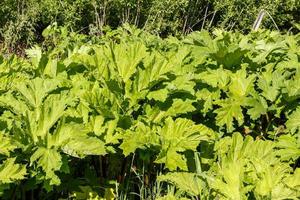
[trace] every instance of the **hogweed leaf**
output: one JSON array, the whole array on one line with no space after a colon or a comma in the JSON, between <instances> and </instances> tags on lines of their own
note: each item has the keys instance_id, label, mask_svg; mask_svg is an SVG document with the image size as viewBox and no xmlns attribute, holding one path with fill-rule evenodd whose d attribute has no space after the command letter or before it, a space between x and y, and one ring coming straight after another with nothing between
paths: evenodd
<instances>
[{"instance_id":1,"label":"hogweed leaf","mask_svg":"<svg viewBox=\"0 0 300 200\"><path fill-rule=\"evenodd\" d=\"M72 156L81 158L86 156L89 155L104 155L106 154L105 143L99 139L95 137L74 137L62 147L62 150L67 154Z\"/></svg>"},{"instance_id":2,"label":"hogweed leaf","mask_svg":"<svg viewBox=\"0 0 300 200\"><path fill-rule=\"evenodd\" d=\"M299 138L297 141L297 138L290 135L283 135L278 138L278 143L277 141L276 147L280 149L277 152L277 154L281 157L279 158L285 161L286 159L287 161L291 159L295 161L297 159L300 157L300 143Z\"/></svg>"},{"instance_id":3,"label":"hogweed leaf","mask_svg":"<svg viewBox=\"0 0 300 200\"><path fill-rule=\"evenodd\" d=\"M299 130L300 126L300 107L298 107L293 113L288 116L288 121L287 119L286 125L288 129L289 130L290 130L292 134Z\"/></svg>"},{"instance_id":4,"label":"hogweed leaf","mask_svg":"<svg viewBox=\"0 0 300 200\"><path fill-rule=\"evenodd\" d=\"M213 136L209 135L212 132L208 132L203 129L203 125L197 125L192 121L187 119L181 118L176 119L175 121L171 118L167 118L164 125L159 133L161 149L161 151L156 161L158 163L166 163L166 167L170 169L170 170L174 170L178 167L184 170L187 170L186 161L185 157L181 153L187 150L193 150L195 151L201 140L208 140Z\"/></svg>"},{"instance_id":5,"label":"hogweed leaf","mask_svg":"<svg viewBox=\"0 0 300 200\"><path fill-rule=\"evenodd\" d=\"M253 90L253 83L255 79L255 75L249 75L247 78L247 73L244 67L243 69L242 69L231 75L231 82L229 86L229 92L234 96L241 97L245 96L250 93L249 92Z\"/></svg>"},{"instance_id":6,"label":"hogweed leaf","mask_svg":"<svg viewBox=\"0 0 300 200\"><path fill-rule=\"evenodd\" d=\"M60 154L57 150L52 148L50 149L43 147L39 147L32 155L30 158L30 162L32 166L35 162L37 165L37 166L42 168L46 175L46 179L50 179L51 183L51 185L58 185L60 184L60 180L55 173L55 171L61 170L60 169L62 165L62 158Z\"/></svg>"},{"instance_id":7,"label":"hogweed leaf","mask_svg":"<svg viewBox=\"0 0 300 200\"><path fill-rule=\"evenodd\" d=\"M24 179L26 174L27 174L25 165L17 164L15 163L16 159L17 158L7 158L0 166L0 184L11 183L15 182L16 181Z\"/></svg>"},{"instance_id":8,"label":"hogweed leaf","mask_svg":"<svg viewBox=\"0 0 300 200\"><path fill-rule=\"evenodd\" d=\"M243 105L244 104L243 99L238 99L230 98L218 102L218 105L221 107L213 111L217 114L216 119L216 124L221 127L225 124L229 132L233 131L234 119L237 120L238 124L238 125L242 125L242 124L244 121L244 114L243 116L241 105Z\"/></svg>"},{"instance_id":9,"label":"hogweed leaf","mask_svg":"<svg viewBox=\"0 0 300 200\"><path fill-rule=\"evenodd\" d=\"M265 99L262 97L258 95L255 95L255 97L251 97L247 98L246 103L246 105L250 107L247 112L247 114L249 114L253 120L255 120L259 118L262 115L266 114L268 110L268 105Z\"/></svg>"},{"instance_id":10,"label":"hogweed leaf","mask_svg":"<svg viewBox=\"0 0 300 200\"><path fill-rule=\"evenodd\" d=\"M9 156L10 152L12 152L15 148L16 150L17 146L14 142L12 138L8 135L7 135L1 131L0 132L0 142L1 140L0 147L0 154L2 154L8 156Z\"/></svg>"},{"instance_id":11,"label":"hogweed leaf","mask_svg":"<svg viewBox=\"0 0 300 200\"><path fill-rule=\"evenodd\" d=\"M138 122L135 129L134 130L130 130L124 131L124 133L122 137L123 141L120 147L123 151L123 155L127 156L131 153L135 152L136 149L144 149L148 146L157 144L158 142L158 137L155 132L156 131L152 130L149 126L147 126L143 123Z\"/></svg>"},{"instance_id":12,"label":"hogweed leaf","mask_svg":"<svg viewBox=\"0 0 300 200\"><path fill-rule=\"evenodd\" d=\"M158 181L165 181L174 184L178 189L188 193L195 196L200 195L202 188L203 182L198 175L192 173L184 172L172 172L174 173L169 173L165 175L161 175L158 177Z\"/></svg>"}]
</instances>

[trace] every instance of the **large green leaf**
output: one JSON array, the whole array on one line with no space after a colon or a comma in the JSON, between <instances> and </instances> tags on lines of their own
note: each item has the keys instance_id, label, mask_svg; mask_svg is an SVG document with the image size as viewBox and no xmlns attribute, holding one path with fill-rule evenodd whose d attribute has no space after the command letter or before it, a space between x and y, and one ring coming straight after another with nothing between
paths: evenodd
<instances>
[{"instance_id":1,"label":"large green leaf","mask_svg":"<svg viewBox=\"0 0 300 200\"><path fill-rule=\"evenodd\" d=\"M290 133L295 133L300 127L300 107L298 107L293 113L288 116L288 119L286 123L287 128L292 132Z\"/></svg>"},{"instance_id":2,"label":"large green leaf","mask_svg":"<svg viewBox=\"0 0 300 200\"><path fill-rule=\"evenodd\" d=\"M215 102L216 101L220 98L220 90L212 91L207 90L209 89L204 88L196 93L196 97L200 100L203 100L204 102L203 108L202 111L205 114L210 110L212 109Z\"/></svg>"},{"instance_id":3,"label":"large green leaf","mask_svg":"<svg viewBox=\"0 0 300 200\"><path fill-rule=\"evenodd\" d=\"M55 171L61 170L60 169L62 165L62 158L60 154L57 150L52 148L50 149L43 147L39 147L33 154L30 158L30 162L32 166L35 162L37 165L37 166L42 168L46 175L45 177L46 179L50 179L50 184L53 185L58 185L60 184L60 180L56 174L55 175Z\"/></svg>"},{"instance_id":4,"label":"large green leaf","mask_svg":"<svg viewBox=\"0 0 300 200\"><path fill-rule=\"evenodd\" d=\"M7 155L9 155L11 151L12 151L17 148L17 145L16 145L11 137L0 131L0 142L1 140L0 147L0 154Z\"/></svg>"},{"instance_id":5,"label":"large green leaf","mask_svg":"<svg viewBox=\"0 0 300 200\"><path fill-rule=\"evenodd\" d=\"M16 159L17 158L7 158L0 166L0 184L11 183L15 182L16 181L24 179L26 174L27 174L26 170L26 166L24 165L19 164L15 163Z\"/></svg>"},{"instance_id":6,"label":"large green leaf","mask_svg":"<svg viewBox=\"0 0 300 200\"><path fill-rule=\"evenodd\" d=\"M47 95L51 92L58 88L60 81L56 79L42 79L38 77L34 79L26 82L20 82L16 87L17 91L24 97L24 99L31 107L36 108L40 106Z\"/></svg>"},{"instance_id":7,"label":"large green leaf","mask_svg":"<svg viewBox=\"0 0 300 200\"><path fill-rule=\"evenodd\" d=\"M249 114L253 120L255 120L259 118L262 115L266 114L268 110L268 105L265 99L262 97L258 95L254 95L254 97L251 97L247 98L246 103L246 105L250 107L247 112L247 114Z\"/></svg>"},{"instance_id":8,"label":"large green leaf","mask_svg":"<svg viewBox=\"0 0 300 200\"><path fill-rule=\"evenodd\" d=\"M212 132L206 127L202 125L197 125L192 121L187 119L179 118L174 121L172 118L167 118L165 124L159 133L161 149L161 151L156 160L157 163L166 163L166 167L172 170L176 170L177 167L184 170L187 170L186 159L181 153L187 150L193 150L195 151L201 140L207 140L214 136L211 135Z\"/></svg>"},{"instance_id":9,"label":"large green leaf","mask_svg":"<svg viewBox=\"0 0 300 200\"><path fill-rule=\"evenodd\" d=\"M165 181L173 184L181 190L195 196L200 195L202 188L203 183L200 177L198 177L198 175L192 173L182 172L172 172L174 173L169 173L165 175L161 175L158 177L158 181Z\"/></svg>"},{"instance_id":10,"label":"large green leaf","mask_svg":"<svg viewBox=\"0 0 300 200\"><path fill-rule=\"evenodd\" d=\"M218 105L221 107L213 111L217 114L216 119L216 124L221 127L225 124L229 132L233 131L234 119L238 122L238 125L242 125L244 121L244 114L243 116L241 105L245 104L243 103L244 99L238 98L240 99L229 98L221 101L218 101Z\"/></svg>"},{"instance_id":11,"label":"large green leaf","mask_svg":"<svg viewBox=\"0 0 300 200\"><path fill-rule=\"evenodd\" d=\"M99 139L95 137L74 137L62 147L63 151L68 154L77 157L84 157L88 155L105 155L106 153L105 147L105 143Z\"/></svg>"},{"instance_id":12,"label":"large green leaf","mask_svg":"<svg viewBox=\"0 0 300 200\"><path fill-rule=\"evenodd\" d=\"M289 160L291 159L295 161L296 160L299 158L300 158L300 144L299 137L297 138L290 135L283 135L278 138L278 141L276 145L280 150L278 151L277 152L281 159L284 160Z\"/></svg>"},{"instance_id":13,"label":"large green leaf","mask_svg":"<svg viewBox=\"0 0 300 200\"><path fill-rule=\"evenodd\" d=\"M50 129L57 123L60 118L64 115L65 109L67 106L67 100L68 100L66 96L54 95L48 98L43 102L42 106L32 111L27 111L26 120L28 127L27 126L29 134L32 138L33 141L36 142L40 139L44 140L48 133L49 135L50 133Z\"/></svg>"},{"instance_id":14,"label":"large green leaf","mask_svg":"<svg viewBox=\"0 0 300 200\"><path fill-rule=\"evenodd\" d=\"M249 94L249 92L253 91L253 83L255 80L255 75L249 75L247 78L247 72L245 68L244 68L240 70L233 74L232 74L231 78L231 82L229 86L229 91L232 95L237 97L241 97L245 96Z\"/></svg>"},{"instance_id":15,"label":"large green leaf","mask_svg":"<svg viewBox=\"0 0 300 200\"><path fill-rule=\"evenodd\" d=\"M210 186L220 193L221 194L219 198L223 196L226 197L223 199L237 199L235 200L247 199L246 194L248 189L243 185L244 173L243 164L237 161L233 162L223 163L222 164L218 169L218 173L222 176L218 178L211 178L209 182Z\"/></svg>"},{"instance_id":16,"label":"large green leaf","mask_svg":"<svg viewBox=\"0 0 300 200\"><path fill-rule=\"evenodd\" d=\"M52 147L61 148L63 152L69 155L77 157L84 157L88 155L102 155L106 154L105 143L101 140L95 137L89 135L89 130L81 124L73 123L65 123L62 121L58 126L58 127L53 135L48 136L48 140L47 143L48 147Z\"/></svg>"},{"instance_id":17,"label":"large green leaf","mask_svg":"<svg viewBox=\"0 0 300 200\"><path fill-rule=\"evenodd\" d=\"M136 42L134 43L123 43L115 45L111 47L111 53L110 57L115 67L119 74L122 78L124 82L127 82L132 75L136 72L137 68L137 66L141 61L147 54L145 46L143 43Z\"/></svg>"},{"instance_id":18,"label":"large green leaf","mask_svg":"<svg viewBox=\"0 0 300 200\"><path fill-rule=\"evenodd\" d=\"M263 97L272 102L274 102L280 93L280 90L284 83L284 77L281 71L275 71L273 72L272 64L271 64L265 68L267 71L262 73L258 79L257 81L257 85L262 91L261 93Z\"/></svg>"},{"instance_id":19,"label":"large green leaf","mask_svg":"<svg viewBox=\"0 0 300 200\"><path fill-rule=\"evenodd\" d=\"M151 130L151 128L142 123L137 123L135 129L133 130L129 130L125 131L123 137L123 141L120 147L123 150L123 154L126 156L130 154L130 153L134 153L136 149L144 149L148 146L155 144L158 142L158 137L155 132L155 130Z\"/></svg>"},{"instance_id":20,"label":"large green leaf","mask_svg":"<svg viewBox=\"0 0 300 200\"><path fill-rule=\"evenodd\" d=\"M198 78L205 83L213 87L217 87L221 89L223 89L227 86L230 81L230 71L225 70L221 68L214 70L212 70L208 69L208 70L198 74Z\"/></svg>"}]
</instances>

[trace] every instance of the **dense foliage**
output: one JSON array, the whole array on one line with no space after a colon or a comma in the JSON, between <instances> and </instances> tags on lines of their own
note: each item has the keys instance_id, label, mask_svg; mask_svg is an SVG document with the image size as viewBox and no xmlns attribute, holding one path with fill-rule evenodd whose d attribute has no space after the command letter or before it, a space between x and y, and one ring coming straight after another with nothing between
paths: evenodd
<instances>
[{"instance_id":1,"label":"dense foliage","mask_svg":"<svg viewBox=\"0 0 300 200\"><path fill-rule=\"evenodd\" d=\"M137 29L126 27L110 32L99 38L70 33L54 25L44 31L46 49L37 46L26 51L28 59L15 57L1 58L0 71L0 164L0 193L3 199L54 199L63 198L86 199L135 199L235 199L300 199L300 171L299 167L300 145L300 101L300 35L281 35L277 32L261 31L245 35L217 30L211 35L205 31L193 33L181 40L170 37L164 40ZM46 45L50 41L54 46Z\"/></svg>"},{"instance_id":2,"label":"dense foliage","mask_svg":"<svg viewBox=\"0 0 300 200\"><path fill-rule=\"evenodd\" d=\"M114 29L123 24L128 23L162 36L186 34L194 30L211 29L217 27L221 27L228 30L240 30L246 32L250 30L260 10L265 9L271 15L281 31L295 30L294 23L299 23L300 1L296 0L206 0L42 0L1 0L0 5L0 37L3 47L7 50L16 52L21 49L31 46L33 42L40 42L42 39L41 34L43 29L54 22L78 32L95 35L103 34L107 29L108 26ZM266 15L263 21L262 27L275 29L275 26L270 17Z\"/></svg>"}]
</instances>

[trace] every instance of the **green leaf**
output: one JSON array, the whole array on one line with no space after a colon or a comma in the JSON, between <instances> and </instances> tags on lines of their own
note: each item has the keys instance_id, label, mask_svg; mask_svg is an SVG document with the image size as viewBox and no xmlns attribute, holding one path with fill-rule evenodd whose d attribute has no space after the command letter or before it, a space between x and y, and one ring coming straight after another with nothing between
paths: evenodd
<instances>
[{"instance_id":1,"label":"green leaf","mask_svg":"<svg viewBox=\"0 0 300 200\"><path fill-rule=\"evenodd\" d=\"M229 98L228 99L217 102L220 107L214 111L217 114L216 119L216 124L221 127L225 124L229 132L232 132L233 130L233 124L234 119L236 119L238 123L238 125L242 125L244 122L244 117L242 111L241 105L243 104L243 99L239 99Z\"/></svg>"},{"instance_id":2,"label":"green leaf","mask_svg":"<svg viewBox=\"0 0 300 200\"><path fill-rule=\"evenodd\" d=\"M280 92L280 88L283 86L284 82L284 78L285 78L280 71L271 71L273 70L272 65L271 66L267 66L267 71L262 73L257 82L257 86L262 90L261 95L271 102L274 102L278 96Z\"/></svg>"},{"instance_id":3,"label":"green leaf","mask_svg":"<svg viewBox=\"0 0 300 200\"><path fill-rule=\"evenodd\" d=\"M0 96L0 104L1 106L10 110L15 113L20 114L26 115L25 114L28 109L28 105L23 101L21 101L15 97L12 93L13 92L9 92Z\"/></svg>"},{"instance_id":4,"label":"green leaf","mask_svg":"<svg viewBox=\"0 0 300 200\"><path fill-rule=\"evenodd\" d=\"M178 195L168 194L162 197L157 197L156 200L188 200L188 198L180 197Z\"/></svg>"},{"instance_id":5,"label":"green leaf","mask_svg":"<svg viewBox=\"0 0 300 200\"><path fill-rule=\"evenodd\" d=\"M196 110L194 106L192 105L193 101L191 100L185 100L185 101L181 99L174 99L171 107L166 111L165 116L176 116L180 114L184 114L190 112L192 112Z\"/></svg>"},{"instance_id":6,"label":"green leaf","mask_svg":"<svg viewBox=\"0 0 300 200\"><path fill-rule=\"evenodd\" d=\"M158 155L155 161L157 163L165 163L167 169L168 168L170 170L177 170L177 168L179 168L186 171L188 170L187 161L186 157L183 155L179 153L180 152L175 149L177 148L170 148L168 149L162 149Z\"/></svg>"},{"instance_id":7,"label":"green leaf","mask_svg":"<svg viewBox=\"0 0 300 200\"><path fill-rule=\"evenodd\" d=\"M58 88L60 81L55 79L42 79L38 77L34 79L26 82L21 82L17 85L16 86L17 91L21 94L22 94L25 99L26 103L28 103L31 107L36 108L40 106L47 95L51 92Z\"/></svg>"},{"instance_id":8,"label":"green leaf","mask_svg":"<svg viewBox=\"0 0 300 200\"><path fill-rule=\"evenodd\" d=\"M207 140L211 137L210 132L207 132L207 129L203 129L204 125L195 125L193 121L187 119L179 118L174 121L172 118L167 118L164 125L159 133L160 139L161 151L156 161L158 163L166 163L166 167L172 170L176 170L177 167L184 170L187 170L186 160L181 153L187 150L193 150L195 151L201 140Z\"/></svg>"},{"instance_id":9,"label":"green leaf","mask_svg":"<svg viewBox=\"0 0 300 200\"><path fill-rule=\"evenodd\" d=\"M169 91L166 89L159 89L161 90L152 91L148 93L147 98L150 99L154 99L154 100L163 102L167 99Z\"/></svg>"},{"instance_id":10,"label":"green leaf","mask_svg":"<svg viewBox=\"0 0 300 200\"><path fill-rule=\"evenodd\" d=\"M217 87L221 89L223 89L227 86L230 81L230 72L221 68L214 70L208 69L207 71L203 72L198 75L198 79L199 79L205 83L213 87Z\"/></svg>"},{"instance_id":11,"label":"green leaf","mask_svg":"<svg viewBox=\"0 0 300 200\"><path fill-rule=\"evenodd\" d=\"M218 170L218 173L220 173L222 177L218 178L211 178L209 182L210 186L219 192L220 194L228 199L246 199L246 194L247 190L248 189L244 188L243 182L244 176L244 171L242 163L235 161L237 162L230 162L222 164Z\"/></svg>"},{"instance_id":12,"label":"green leaf","mask_svg":"<svg viewBox=\"0 0 300 200\"><path fill-rule=\"evenodd\" d=\"M186 114L190 112L192 112L196 110L196 108L192 105L194 101L192 100L186 99L188 100L177 99L173 99L172 105L170 107L168 104L168 108L167 110L163 110L159 107L155 107L151 108L148 104L146 107L146 117L148 122L153 123L159 123L163 121L163 119L167 118L168 117L174 117L182 114Z\"/></svg>"},{"instance_id":13,"label":"green leaf","mask_svg":"<svg viewBox=\"0 0 300 200\"><path fill-rule=\"evenodd\" d=\"M180 190L188 193L194 196L200 195L202 188L203 190L202 186L203 184L201 179L196 174L184 172L172 172L174 173L169 173L165 175L162 175L158 176L157 180L160 181L165 181L173 184Z\"/></svg>"},{"instance_id":14,"label":"green leaf","mask_svg":"<svg viewBox=\"0 0 300 200\"><path fill-rule=\"evenodd\" d=\"M257 40L259 41L255 41L255 49L258 50L257 56L251 59L255 62L259 64L264 63L262 62L267 62L267 58L272 52L276 51L276 50L280 52L281 51L285 48L285 44L286 45L284 41L272 42L267 41L269 40Z\"/></svg>"},{"instance_id":15,"label":"green leaf","mask_svg":"<svg viewBox=\"0 0 300 200\"><path fill-rule=\"evenodd\" d=\"M177 76L175 80L172 81L167 83L167 87L170 91L175 92L186 92L192 94L193 96L195 92L194 89L195 85L196 85L194 81L192 79L195 77L192 74L188 73L184 75Z\"/></svg>"},{"instance_id":16,"label":"green leaf","mask_svg":"<svg viewBox=\"0 0 300 200\"><path fill-rule=\"evenodd\" d=\"M105 120L103 116L99 115L97 116L95 116L93 130L96 135L99 136L104 132L103 127L104 120Z\"/></svg>"},{"instance_id":17,"label":"green leaf","mask_svg":"<svg viewBox=\"0 0 300 200\"><path fill-rule=\"evenodd\" d=\"M284 181L284 182L289 188L296 189L299 193L300 191L300 168L296 168L293 174L292 175L287 177Z\"/></svg>"},{"instance_id":18,"label":"green leaf","mask_svg":"<svg viewBox=\"0 0 300 200\"><path fill-rule=\"evenodd\" d=\"M252 157L251 153L258 147L253 146L253 140L251 137L247 137L244 141L242 135L238 133L234 133L231 137L227 137L220 140L216 143L215 148L217 152L218 158L218 162L213 165L215 173L207 179L210 186L219 193L218 198L223 196L227 199L246 199L246 193L249 191L248 186L245 186L244 183L246 181L245 166L248 162L247 157Z\"/></svg>"},{"instance_id":19,"label":"green leaf","mask_svg":"<svg viewBox=\"0 0 300 200\"><path fill-rule=\"evenodd\" d=\"M72 156L76 157L80 157L80 158L84 157L88 155L105 155L106 153L105 147L105 143L103 142L99 139L95 137L77 137L72 139L68 142L62 148L64 152L65 153Z\"/></svg>"},{"instance_id":20,"label":"green leaf","mask_svg":"<svg viewBox=\"0 0 300 200\"><path fill-rule=\"evenodd\" d=\"M137 66L141 61L147 54L145 45L141 42L135 42L133 43L121 43L116 45L112 47L111 51L111 55L110 57L117 70L119 74L122 78L125 83L127 82L132 75L136 72Z\"/></svg>"},{"instance_id":21,"label":"green leaf","mask_svg":"<svg viewBox=\"0 0 300 200\"><path fill-rule=\"evenodd\" d=\"M280 157L281 160L288 161L291 159L295 161L296 160L300 157L300 142L298 138L298 140L294 137L290 135L283 135L278 138L278 143L277 141L276 147L280 149L277 152L277 153Z\"/></svg>"},{"instance_id":22,"label":"green leaf","mask_svg":"<svg viewBox=\"0 0 300 200\"><path fill-rule=\"evenodd\" d=\"M240 70L233 74L232 74L231 78L231 82L229 86L229 90L232 95L237 97L241 97L245 96L250 93L249 92L254 90L253 85L254 80L255 82L255 75L249 75L247 78L247 72L245 68L244 68Z\"/></svg>"},{"instance_id":23,"label":"green leaf","mask_svg":"<svg viewBox=\"0 0 300 200\"><path fill-rule=\"evenodd\" d=\"M26 52L27 56L32 59L31 60L31 61L33 65L37 68L39 65L41 61L42 57L42 51L41 47L37 46L36 46L31 49L27 49Z\"/></svg>"},{"instance_id":24,"label":"green leaf","mask_svg":"<svg viewBox=\"0 0 300 200\"><path fill-rule=\"evenodd\" d=\"M2 154L8 156L9 156L10 152L11 152L18 147L17 146L16 143L15 145L12 139L9 135L7 135L1 131L0 132L0 142L1 140L0 147L0 154Z\"/></svg>"},{"instance_id":25,"label":"green leaf","mask_svg":"<svg viewBox=\"0 0 300 200\"><path fill-rule=\"evenodd\" d=\"M30 158L30 162L32 166L35 162L37 165L37 166L42 168L46 175L45 177L46 179L50 179L50 185L59 185L60 183L60 181L58 177L55 173L55 171L61 170L60 169L62 165L62 158L59 152L55 149L50 149L43 147L39 147L33 154Z\"/></svg>"},{"instance_id":26,"label":"green leaf","mask_svg":"<svg viewBox=\"0 0 300 200\"><path fill-rule=\"evenodd\" d=\"M120 147L123 151L123 155L127 156L131 153L135 152L136 149L144 149L148 146L158 143L158 137L153 129L152 131L151 128L145 125L144 123L138 122L135 129L134 130L130 130L124 131L123 135L122 137L123 141Z\"/></svg>"},{"instance_id":27,"label":"green leaf","mask_svg":"<svg viewBox=\"0 0 300 200\"><path fill-rule=\"evenodd\" d=\"M297 107L297 108L292 114L288 116L288 121L287 119L286 126L289 131L290 129L290 131L292 134L299 130L300 126L300 107Z\"/></svg>"},{"instance_id":28,"label":"green leaf","mask_svg":"<svg viewBox=\"0 0 300 200\"><path fill-rule=\"evenodd\" d=\"M247 98L246 103L247 106L251 106L250 107L247 111L247 115L248 113L254 121L255 120L259 118L262 115L266 114L268 109L268 105L266 101L263 97L256 95L258 96L252 97Z\"/></svg>"},{"instance_id":29,"label":"green leaf","mask_svg":"<svg viewBox=\"0 0 300 200\"><path fill-rule=\"evenodd\" d=\"M63 152L69 155L77 157L84 157L88 155L102 155L106 154L105 143L101 140L95 137L88 135L89 131L86 127L81 124L75 123L65 123L63 121L59 123L57 128L53 135L48 136L48 147L62 148Z\"/></svg>"},{"instance_id":30,"label":"green leaf","mask_svg":"<svg viewBox=\"0 0 300 200\"><path fill-rule=\"evenodd\" d=\"M43 140L50 132L50 130L60 118L64 115L65 111L65 109L67 106L67 97L59 95L52 95L44 101L41 107L39 107L33 111L27 111L27 115L26 117L28 125L28 131L34 142L36 142L41 139Z\"/></svg>"},{"instance_id":31,"label":"green leaf","mask_svg":"<svg viewBox=\"0 0 300 200\"><path fill-rule=\"evenodd\" d=\"M285 83L283 88L284 92L286 92L287 93L289 97L297 97L300 93L300 73L297 71L295 75L295 76L288 78L290 79L285 80ZM293 62L283 63L284 66L288 65L289 66L296 66L296 68L300 67L300 63L298 62L298 58L296 57L297 60L296 60L294 64Z\"/></svg>"},{"instance_id":32,"label":"green leaf","mask_svg":"<svg viewBox=\"0 0 300 200\"><path fill-rule=\"evenodd\" d=\"M281 164L278 164L274 166L271 166L267 164L263 166L262 170L259 174L259 178L255 186L255 190L254 190L256 194L262 197L268 197L272 199L282 199L277 197L283 195L285 189L281 183L281 182L286 175L286 173L287 167ZM284 198L283 199L287 198L287 196Z\"/></svg>"},{"instance_id":33,"label":"green leaf","mask_svg":"<svg viewBox=\"0 0 300 200\"><path fill-rule=\"evenodd\" d=\"M136 79L138 83L137 85L138 91L141 91L154 85L163 80L165 80L169 78L165 75L174 71L174 67L172 64L172 60L166 56L161 54L157 52L154 52L150 54L150 56L145 58L143 62L145 69L143 70L139 69L137 74Z\"/></svg>"},{"instance_id":34,"label":"green leaf","mask_svg":"<svg viewBox=\"0 0 300 200\"><path fill-rule=\"evenodd\" d=\"M204 101L204 103L202 111L205 114L214 107L212 105L216 103L214 102L220 98L220 90L212 91L207 90L209 89L204 88L196 93L196 97Z\"/></svg>"},{"instance_id":35,"label":"green leaf","mask_svg":"<svg viewBox=\"0 0 300 200\"><path fill-rule=\"evenodd\" d=\"M0 183L3 184L8 183L12 183L18 180L20 180L24 179L26 174L27 174L25 165L17 164L15 162L16 158L7 158L0 166Z\"/></svg>"}]
</instances>

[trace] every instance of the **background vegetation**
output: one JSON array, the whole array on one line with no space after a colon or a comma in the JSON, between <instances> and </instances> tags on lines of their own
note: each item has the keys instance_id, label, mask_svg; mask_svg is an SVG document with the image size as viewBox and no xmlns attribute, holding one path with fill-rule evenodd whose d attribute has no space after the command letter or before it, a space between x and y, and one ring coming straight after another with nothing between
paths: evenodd
<instances>
[{"instance_id":1,"label":"background vegetation","mask_svg":"<svg viewBox=\"0 0 300 200\"><path fill-rule=\"evenodd\" d=\"M214 27L221 27L227 30L240 30L244 32L249 31L258 14L261 9L265 9L274 19L280 30L284 31L291 30L295 22L299 21L300 1L294 0L42 0L2 0L0 3L0 37L2 41L2 45L6 50L15 51L22 49L42 40L41 34L43 29L55 22L72 30L77 32L95 35L103 34L108 27L115 29L117 27L125 23L131 24L161 36L186 34L193 30L210 29ZM267 16L262 27L269 28L274 28L274 24Z\"/></svg>"}]
</instances>

